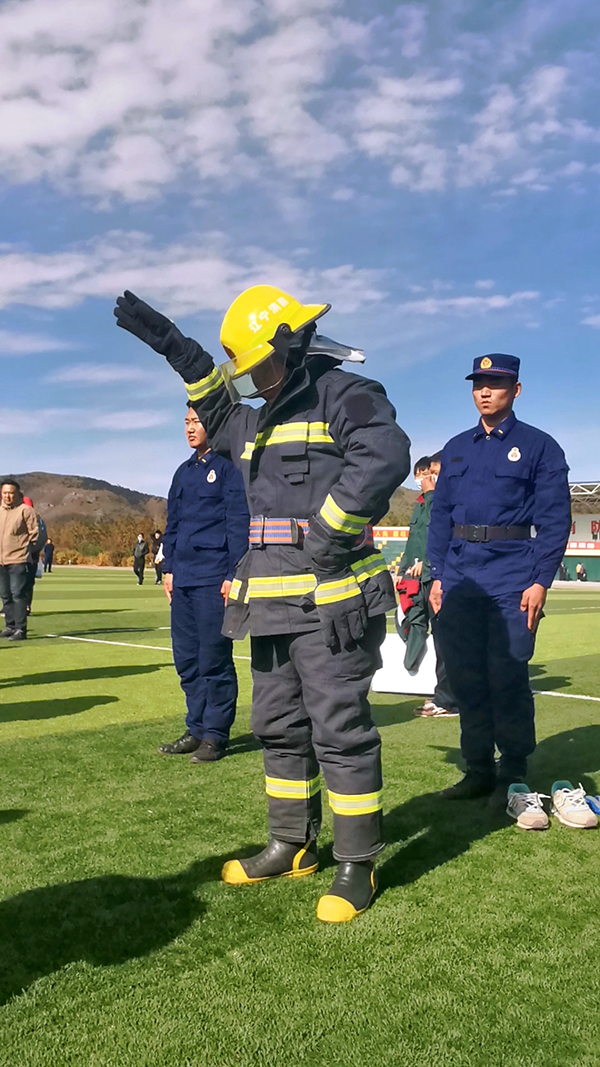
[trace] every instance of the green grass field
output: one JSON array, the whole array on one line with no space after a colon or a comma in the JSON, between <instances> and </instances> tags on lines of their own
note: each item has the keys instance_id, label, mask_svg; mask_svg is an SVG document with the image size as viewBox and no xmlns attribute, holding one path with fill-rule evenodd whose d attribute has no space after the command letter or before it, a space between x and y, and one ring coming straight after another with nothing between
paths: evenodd
<instances>
[{"instance_id":1,"label":"green grass field","mask_svg":"<svg viewBox=\"0 0 600 1067\"><path fill-rule=\"evenodd\" d=\"M241 696L231 755L217 765L193 766L186 757L159 757L155 747L181 733L184 703L171 662L167 602L150 579L139 589L130 573L62 569L38 582L28 643L1 643L0 952L0 1065L98 1067L199 1067L205 1065L276 1067L597 1067L600 1063L600 831L572 831L554 821L547 833L526 833L492 820L476 803L448 804L435 794L458 777L458 721L414 719L415 699L377 695L373 709L383 737L388 846L380 864L380 892L372 909L347 927L317 924L314 905L332 881L331 818L324 819L321 871L307 879L231 889L218 881L222 862L267 840L261 756L249 732L250 685L247 641L237 646ZM538 748L532 761L530 785L546 793L556 777L600 790L600 591L571 589L551 594L532 669L534 689L596 698L537 697Z\"/></svg>"}]
</instances>

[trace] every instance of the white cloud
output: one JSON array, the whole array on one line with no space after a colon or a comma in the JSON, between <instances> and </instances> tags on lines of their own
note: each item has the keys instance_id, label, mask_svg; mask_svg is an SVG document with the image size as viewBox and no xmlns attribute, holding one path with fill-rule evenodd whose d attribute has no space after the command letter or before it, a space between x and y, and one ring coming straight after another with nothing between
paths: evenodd
<instances>
[{"instance_id":1,"label":"white cloud","mask_svg":"<svg viewBox=\"0 0 600 1067\"><path fill-rule=\"evenodd\" d=\"M357 268L349 263L323 269L303 269L259 247L231 248L223 235L215 234L201 242L176 243L163 248L155 247L144 234L115 231L75 249L54 253L38 253L13 250L6 246L0 252L0 306L25 305L50 309L74 307L90 296L113 301L126 287L154 302L173 316L208 311L222 312L241 291L250 285L268 282L277 284L302 299L326 299L340 312L350 313L363 306L381 301L386 296L384 272Z\"/></svg>"},{"instance_id":2,"label":"white cloud","mask_svg":"<svg viewBox=\"0 0 600 1067\"><path fill-rule=\"evenodd\" d=\"M552 53L532 43L559 21L559 5L550 3L551 14L535 18L536 4L527 4L528 17L498 16L493 34L463 34L458 9L441 13L425 3L407 2L388 15L344 16L344 0L189 0L20 0L8 0L0 8L0 174L13 183L48 180L64 190L93 196L105 208L117 195L133 202L158 197L165 188L194 189L204 182L230 186L280 178L313 182L357 154L386 161L392 184L415 192L439 192L449 185L472 186L548 168L545 150L566 154L573 143L590 144L600 141L600 131L573 111L578 71L573 56L535 68L530 56ZM574 159L552 162L557 177L569 166L586 166ZM528 56L527 73L519 78L515 70L520 53ZM541 190L545 178L521 186Z\"/></svg>"},{"instance_id":3,"label":"white cloud","mask_svg":"<svg viewBox=\"0 0 600 1067\"><path fill-rule=\"evenodd\" d=\"M482 290L488 290L494 288L495 282L491 279L482 279L475 282L475 288Z\"/></svg>"},{"instance_id":4,"label":"white cloud","mask_svg":"<svg viewBox=\"0 0 600 1067\"><path fill-rule=\"evenodd\" d=\"M590 326L594 328L600 329L600 313L595 315L591 315L581 320L582 324Z\"/></svg>"},{"instance_id":5,"label":"white cloud","mask_svg":"<svg viewBox=\"0 0 600 1067\"><path fill-rule=\"evenodd\" d=\"M94 386L104 384L113 384L127 382L146 382L149 376L144 370L132 367L121 366L113 364L83 363L62 367L52 372L45 377L45 382L51 384L65 384Z\"/></svg>"},{"instance_id":6,"label":"white cloud","mask_svg":"<svg viewBox=\"0 0 600 1067\"><path fill-rule=\"evenodd\" d=\"M117 193L130 200L149 199L178 176L196 170L202 178L252 176L258 150L286 170L305 175L318 174L345 150L344 139L315 113L315 95L326 82L337 56L352 54L367 32L364 25L335 17L336 0L314 0L299 7L286 0L160 0L85 0L53 0L51 18L46 0L13 0L0 10L0 101L4 116L0 131L0 172L16 183L46 177L60 185L104 198Z\"/></svg>"},{"instance_id":7,"label":"white cloud","mask_svg":"<svg viewBox=\"0 0 600 1067\"><path fill-rule=\"evenodd\" d=\"M161 411L140 409L109 412L89 411L83 408L41 408L32 405L32 409L0 408L0 435L15 436L31 433L33 424L38 435L51 431L60 430L64 432L79 431L109 430L121 432L132 432L160 427L169 424L172 420L170 414Z\"/></svg>"},{"instance_id":8,"label":"white cloud","mask_svg":"<svg viewBox=\"0 0 600 1067\"><path fill-rule=\"evenodd\" d=\"M69 350L74 347L72 343L56 338L24 332L17 332L0 329L0 356L17 356Z\"/></svg>"},{"instance_id":9,"label":"white cloud","mask_svg":"<svg viewBox=\"0 0 600 1067\"><path fill-rule=\"evenodd\" d=\"M541 294L535 291L520 291L507 295L496 294L491 296L471 296L467 295L449 298L428 297L421 300L405 302L398 306L401 310L429 316L445 313L464 315L481 314L492 311L504 310L526 302L537 300Z\"/></svg>"}]
</instances>

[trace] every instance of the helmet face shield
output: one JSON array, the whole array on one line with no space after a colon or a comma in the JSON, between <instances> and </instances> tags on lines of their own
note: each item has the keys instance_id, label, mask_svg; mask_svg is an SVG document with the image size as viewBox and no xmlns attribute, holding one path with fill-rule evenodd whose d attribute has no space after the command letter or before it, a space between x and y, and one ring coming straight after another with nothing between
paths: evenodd
<instances>
[{"instance_id":1,"label":"helmet face shield","mask_svg":"<svg viewBox=\"0 0 600 1067\"><path fill-rule=\"evenodd\" d=\"M233 401L237 402L243 399L267 398L270 390L282 384L286 374L286 360L280 355L273 351L251 369L241 374L237 371L235 363L231 360L223 364L220 368L227 389Z\"/></svg>"}]
</instances>

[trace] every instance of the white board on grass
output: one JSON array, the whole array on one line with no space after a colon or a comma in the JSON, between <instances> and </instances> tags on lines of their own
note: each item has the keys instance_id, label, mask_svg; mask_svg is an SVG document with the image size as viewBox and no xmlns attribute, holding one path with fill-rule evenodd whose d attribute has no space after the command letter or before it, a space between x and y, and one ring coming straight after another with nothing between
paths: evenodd
<instances>
[{"instance_id":1,"label":"white board on grass","mask_svg":"<svg viewBox=\"0 0 600 1067\"><path fill-rule=\"evenodd\" d=\"M436 658L432 635L427 637L427 650L418 670L408 672L404 666L404 660L406 645L396 633L390 633L386 637L381 648L383 665L375 674L371 687L374 692L393 693L429 696L433 695L436 685Z\"/></svg>"}]
</instances>

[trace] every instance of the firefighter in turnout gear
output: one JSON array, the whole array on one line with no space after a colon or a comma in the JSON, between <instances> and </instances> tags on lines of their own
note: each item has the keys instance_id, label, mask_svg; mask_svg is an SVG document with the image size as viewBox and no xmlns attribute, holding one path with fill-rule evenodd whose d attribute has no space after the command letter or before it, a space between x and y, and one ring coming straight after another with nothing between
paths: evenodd
<instances>
[{"instance_id":1,"label":"firefighter in turnout gear","mask_svg":"<svg viewBox=\"0 0 600 1067\"><path fill-rule=\"evenodd\" d=\"M368 692L386 630L385 613L396 606L392 583L382 554L373 548L372 525L386 513L390 495L409 473L409 440L395 422L395 412L381 384L341 370L341 361L363 362L363 353L316 334L316 321L329 310L330 304L304 305L274 286L260 285L243 292L233 303L222 320L221 341L230 361L220 369L195 340L184 337L174 323L129 292L117 300L116 322L164 356L185 382L189 400L205 426L212 449L230 458L243 474L251 514L250 549L237 568L225 617L224 633L238 640L250 632L253 687L252 728L263 748L271 840L259 855L226 863L221 876L227 884L246 884L280 876L299 877L314 873L318 865L316 842L321 822L320 768L324 777L334 821L334 856L339 866L331 890L318 901L317 916L325 922L349 921L369 906L375 891L374 859L383 848L381 740L370 714ZM239 401L258 396L266 402L258 409Z\"/></svg>"}]
</instances>

